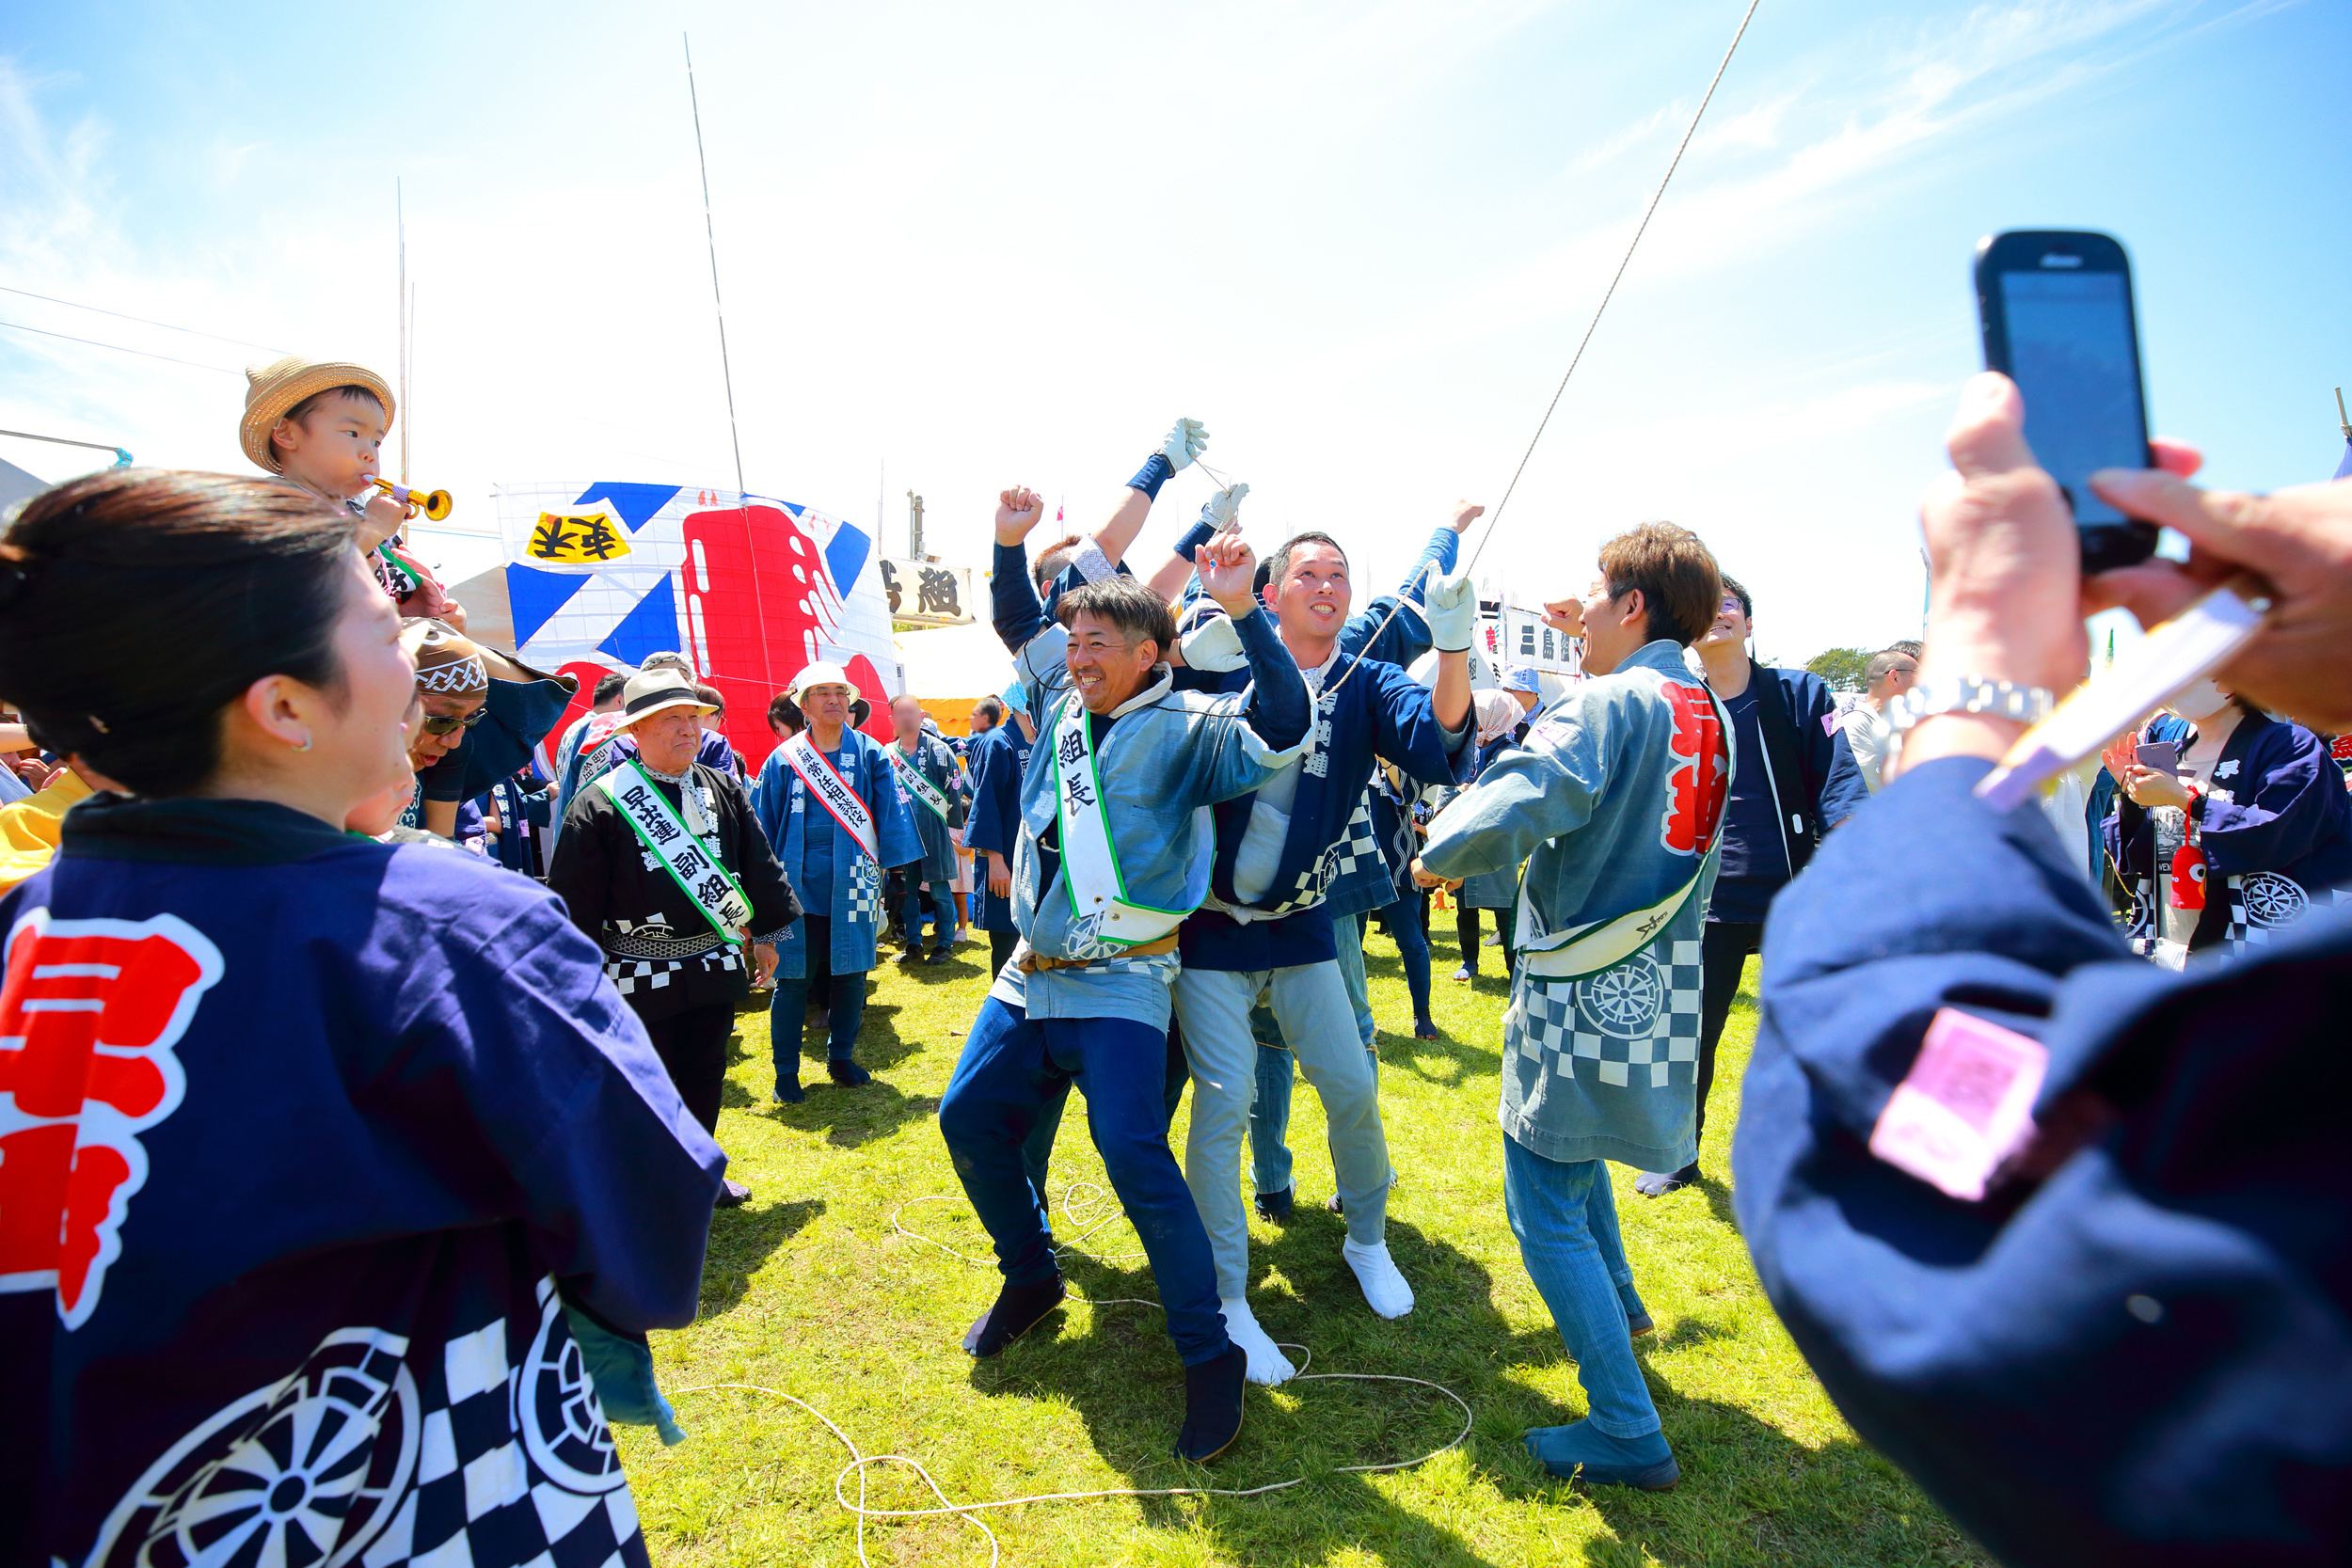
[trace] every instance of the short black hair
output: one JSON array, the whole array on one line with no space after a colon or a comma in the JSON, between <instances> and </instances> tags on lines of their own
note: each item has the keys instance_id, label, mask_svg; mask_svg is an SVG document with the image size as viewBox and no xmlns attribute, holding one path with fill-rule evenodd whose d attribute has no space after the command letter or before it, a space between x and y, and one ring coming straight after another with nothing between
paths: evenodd
<instances>
[{"instance_id":1,"label":"short black hair","mask_svg":"<svg viewBox=\"0 0 2352 1568\"><path fill-rule=\"evenodd\" d=\"M797 732L807 728L806 721L801 709L788 693L779 692L773 696L768 705L767 718L771 730L787 725Z\"/></svg>"},{"instance_id":2,"label":"short black hair","mask_svg":"<svg viewBox=\"0 0 2352 1568\"><path fill-rule=\"evenodd\" d=\"M1268 559L1266 583L1279 585L1279 579L1285 576L1293 555L1298 546L1308 544L1320 544L1327 546L1341 555L1343 566L1348 563L1346 553L1342 546L1329 534L1317 531L1307 531L1294 535L1282 543Z\"/></svg>"},{"instance_id":3,"label":"short black hair","mask_svg":"<svg viewBox=\"0 0 2352 1568\"><path fill-rule=\"evenodd\" d=\"M1005 711L1003 704L994 696L981 698L974 704L972 712L975 717L986 717L993 727L1004 722Z\"/></svg>"},{"instance_id":4,"label":"short black hair","mask_svg":"<svg viewBox=\"0 0 2352 1568\"><path fill-rule=\"evenodd\" d=\"M1923 654L1923 643L1917 641L1901 641L1889 645L1886 651L1905 653L1915 659L1920 658Z\"/></svg>"},{"instance_id":5,"label":"short black hair","mask_svg":"<svg viewBox=\"0 0 2352 1568\"><path fill-rule=\"evenodd\" d=\"M1753 602L1750 594L1737 578L1719 571L1719 576L1723 591L1738 598L1740 603L1743 618L1753 622Z\"/></svg>"},{"instance_id":6,"label":"short black hair","mask_svg":"<svg viewBox=\"0 0 2352 1568\"><path fill-rule=\"evenodd\" d=\"M593 705L600 705L618 699L626 689L629 676L620 673L610 673L598 679L593 689L591 701Z\"/></svg>"},{"instance_id":7,"label":"short black hair","mask_svg":"<svg viewBox=\"0 0 2352 1568\"><path fill-rule=\"evenodd\" d=\"M1161 658L1165 659L1176 640L1173 614L1166 600L1136 578L1122 575L1081 584L1061 595L1057 608L1057 620L1066 627L1083 611L1117 626L1131 643L1148 640L1153 641Z\"/></svg>"},{"instance_id":8,"label":"short black hair","mask_svg":"<svg viewBox=\"0 0 2352 1568\"><path fill-rule=\"evenodd\" d=\"M726 704L723 695L716 689L707 684L695 683L692 689L701 704L716 708L720 714L725 713Z\"/></svg>"}]
</instances>

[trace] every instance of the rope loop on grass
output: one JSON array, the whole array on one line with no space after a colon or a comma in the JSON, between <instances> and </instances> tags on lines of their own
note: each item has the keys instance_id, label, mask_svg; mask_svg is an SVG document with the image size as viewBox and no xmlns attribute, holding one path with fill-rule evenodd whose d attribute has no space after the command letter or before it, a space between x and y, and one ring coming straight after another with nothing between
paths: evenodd
<instances>
[{"instance_id":1,"label":"rope loop on grass","mask_svg":"<svg viewBox=\"0 0 2352 1568\"><path fill-rule=\"evenodd\" d=\"M1088 1501L1120 1497L1219 1497L1234 1498L1260 1497L1301 1485L1310 1478L1302 1476L1249 1488L1190 1487L1119 1488L1041 1494L959 1503L951 1500L920 1461L898 1454L865 1455L842 1428L814 1405L793 1394L755 1384L724 1382L676 1389L673 1397L726 1389L756 1392L787 1402L813 1416L845 1447L851 1458L835 1475L835 1504L856 1518L856 1553L862 1568L871 1568L865 1545L868 1519L914 1519L956 1515L981 1531L991 1548L991 1568L1001 1562L1001 1544L980 1513L1043 1503ZM1460 1407L1464 1425L1447 1443L1418 1456L1401 1461L1337 1466L1333 1473L1383 1473L1414 1468L1463 1445L1474 1426L1474 1409L1456 1392L1437 1382L1400 1374L1311 1372L1303 1370L1285 1382L1333 1381L1408 1384L1434 1390ZM881 1509L868 1506L867 1470L874 1465L898 1465L912 1470L938 1500L938 1508ZM965 1254L903 1225L899 1215L915 1203L959 1201L950 1195L927 1195L902 1203L889 1214L892 1230L974 1265L993 1266L993 1260ZM1111 1197L1098 1183L1078 1182L1066 1189L1059 1205L1065 1219L1078 1225ZM1125 1212L1113 1204L1109 1212L1055 1251L1058 1258ZM1086 1306L1136 1305L1158 1308L1161 1303L1136 1298L1069 1298ZM1280 1348L1298 1350L1310 1367L1313 1353L1304 1345L1277 1341ZM853 1503L846 1494L846 1483L854 1473L859 1492Z\"/></svg>"}]
</instances>

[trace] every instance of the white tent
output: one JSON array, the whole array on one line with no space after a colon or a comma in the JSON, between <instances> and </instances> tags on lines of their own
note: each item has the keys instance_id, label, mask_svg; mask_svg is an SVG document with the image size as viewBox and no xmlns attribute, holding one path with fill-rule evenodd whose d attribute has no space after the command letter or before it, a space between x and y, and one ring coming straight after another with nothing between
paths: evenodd
<instances>
[{"instance_id":1,"label":"white tent","mask_svg":"<svg viewBox=\"0 0 2352 1568\"><path fill-rule=\"evenodd\" d=\"M966 625L898 632L895 640L906 684L904 689L921 699L968 702L1001 693L1013 678L1012 661L990 624L982 621Z\"/></svg>"}]
</instances>

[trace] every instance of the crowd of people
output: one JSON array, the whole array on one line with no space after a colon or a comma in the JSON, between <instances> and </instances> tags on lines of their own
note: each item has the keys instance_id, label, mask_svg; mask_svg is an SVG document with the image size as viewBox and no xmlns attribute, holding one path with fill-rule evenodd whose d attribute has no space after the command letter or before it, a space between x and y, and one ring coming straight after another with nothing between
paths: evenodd
<instances>
[{"instance_id":1,"label":"crowd of people","mask_svg":"<svg viewBox=\"0 0 2352 1568\"><path fill-rule=\"evenodd\" d=\"M27 1418L0 1435L0 1564L141 1559L646 1561L607 1418L675 1428L644 1337L692 1321L711 1210L749 1199L715 1140L734 1020L768 988L773 1100L796 1104L812 1028L834 1086L854 1091L869 977L894 927L903 964L936 963L984 931L991 971L936 1123L1003 1276L963 1349L1003 1355L1065 1299L1045 1195L1070 1088L1148 1259L1184 1378L1177 1455L1208 1462L1240 1433L1247 1387L1297 1375L1249 1307L1249 1214L1283 1222L1299 1200L1287 1137L1296 1077L1321 1101L1345 1261L1367 1311L1394 1320L1416 1304L1385 1227L1394 1189L1364 947L1374 921L1396 942L1419 1038L1433 1038L1429 895L1453 891L1467 982L1490 913L1509 986L1499 1087L1504 1214L1586 1394L1585 1418L1521 1438L1554 1475L1660 1490L1682 1473L1633 1348L1655 1325L1627 1260L1609 1164L1651 1199L1694 1184L1720 1041L1751 958L1762 954L1761 1021L1735 1154L1740 1220L1775 1307L1854 1423L2010 1561L2096 1561L2185 1543L2177 1560L2318 1560L2352 1543L2344 1215L2336 1055L2352 925L2311 911L2352 886L2352 802L2327 735L2351 726L2352 485L2254 501L2192 490L2193 453L2161 447L2165 473L2103 476L2103 494L2192 538L2198 555L2082 582L2066 507L2023 449L2014 391L1995 376L1970 388L1926 525L1934 588L1926 640L1877 653L1856 697L1752 657L1756 603L1691 530L1645 522L1601 544L1591 586L1546 603L1581 672L1553 687L1492 657L1457 546L1483 509L1461 502L1387 591L1359 603L1344 540L1300 531L1258 556L1227 484L1162 556L1129 566L1158 496L1209 437L1180 420L1098 529L1030 549L1042 498L1012 486L996 508L991 614L1015 674L961 737L819 660L769 705L776 748L750 770L722 732L723 700L676 652L605 676L559 735L577 689L468 635L464 611L402 545L403 506L373 485L393 395L362 367L287 360L253 373L239 435L261 478L116 469L35 497L0 539L0 746L7 948L0 1032L0 1388ZM2153 620L2239 566L2276 586L2273 623L2236 661L2137 724L2042 810L1993 813L1972 786L2087 666L2082 611L2115 602Z\"/></svg>"}]
</instances>

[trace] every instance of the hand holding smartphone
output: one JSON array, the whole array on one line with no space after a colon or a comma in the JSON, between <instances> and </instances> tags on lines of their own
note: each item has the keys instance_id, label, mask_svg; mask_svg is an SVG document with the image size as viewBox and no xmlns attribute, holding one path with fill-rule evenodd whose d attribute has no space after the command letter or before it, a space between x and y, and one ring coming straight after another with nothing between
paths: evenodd
<instances>
[{"instance_id":1,"label":"hand holding smartphone","mask_svg":"<svg viewBox=\"0 0 2352 1568\"><path fill-rule=\"evenodd\" d=\"M2042 467L2057 481L2074 512L2086 575L2141 562L2153 554L2160 532L2154 524L2124 515L2090 491L2088 476L2103 467L2152 467L2128 260L2119 241L2097 232L2031 230L2001 233L1980 242L1974 269L1986 365L2016 382L2026 407L2025 436Z\"/></svg>"},{"instance_id":2,"label":"hand holding smartphone","mask_svg":"<svg viewBox=\"0 0 2352 1568\"><path fill-rule=\"evenodd\" d=\"M2141 767L2174 777L2178 776L2181 753L2178 744L2174 742L2141 743L2136 747L2136 761Z\"/></svg>"}]
</instances>

